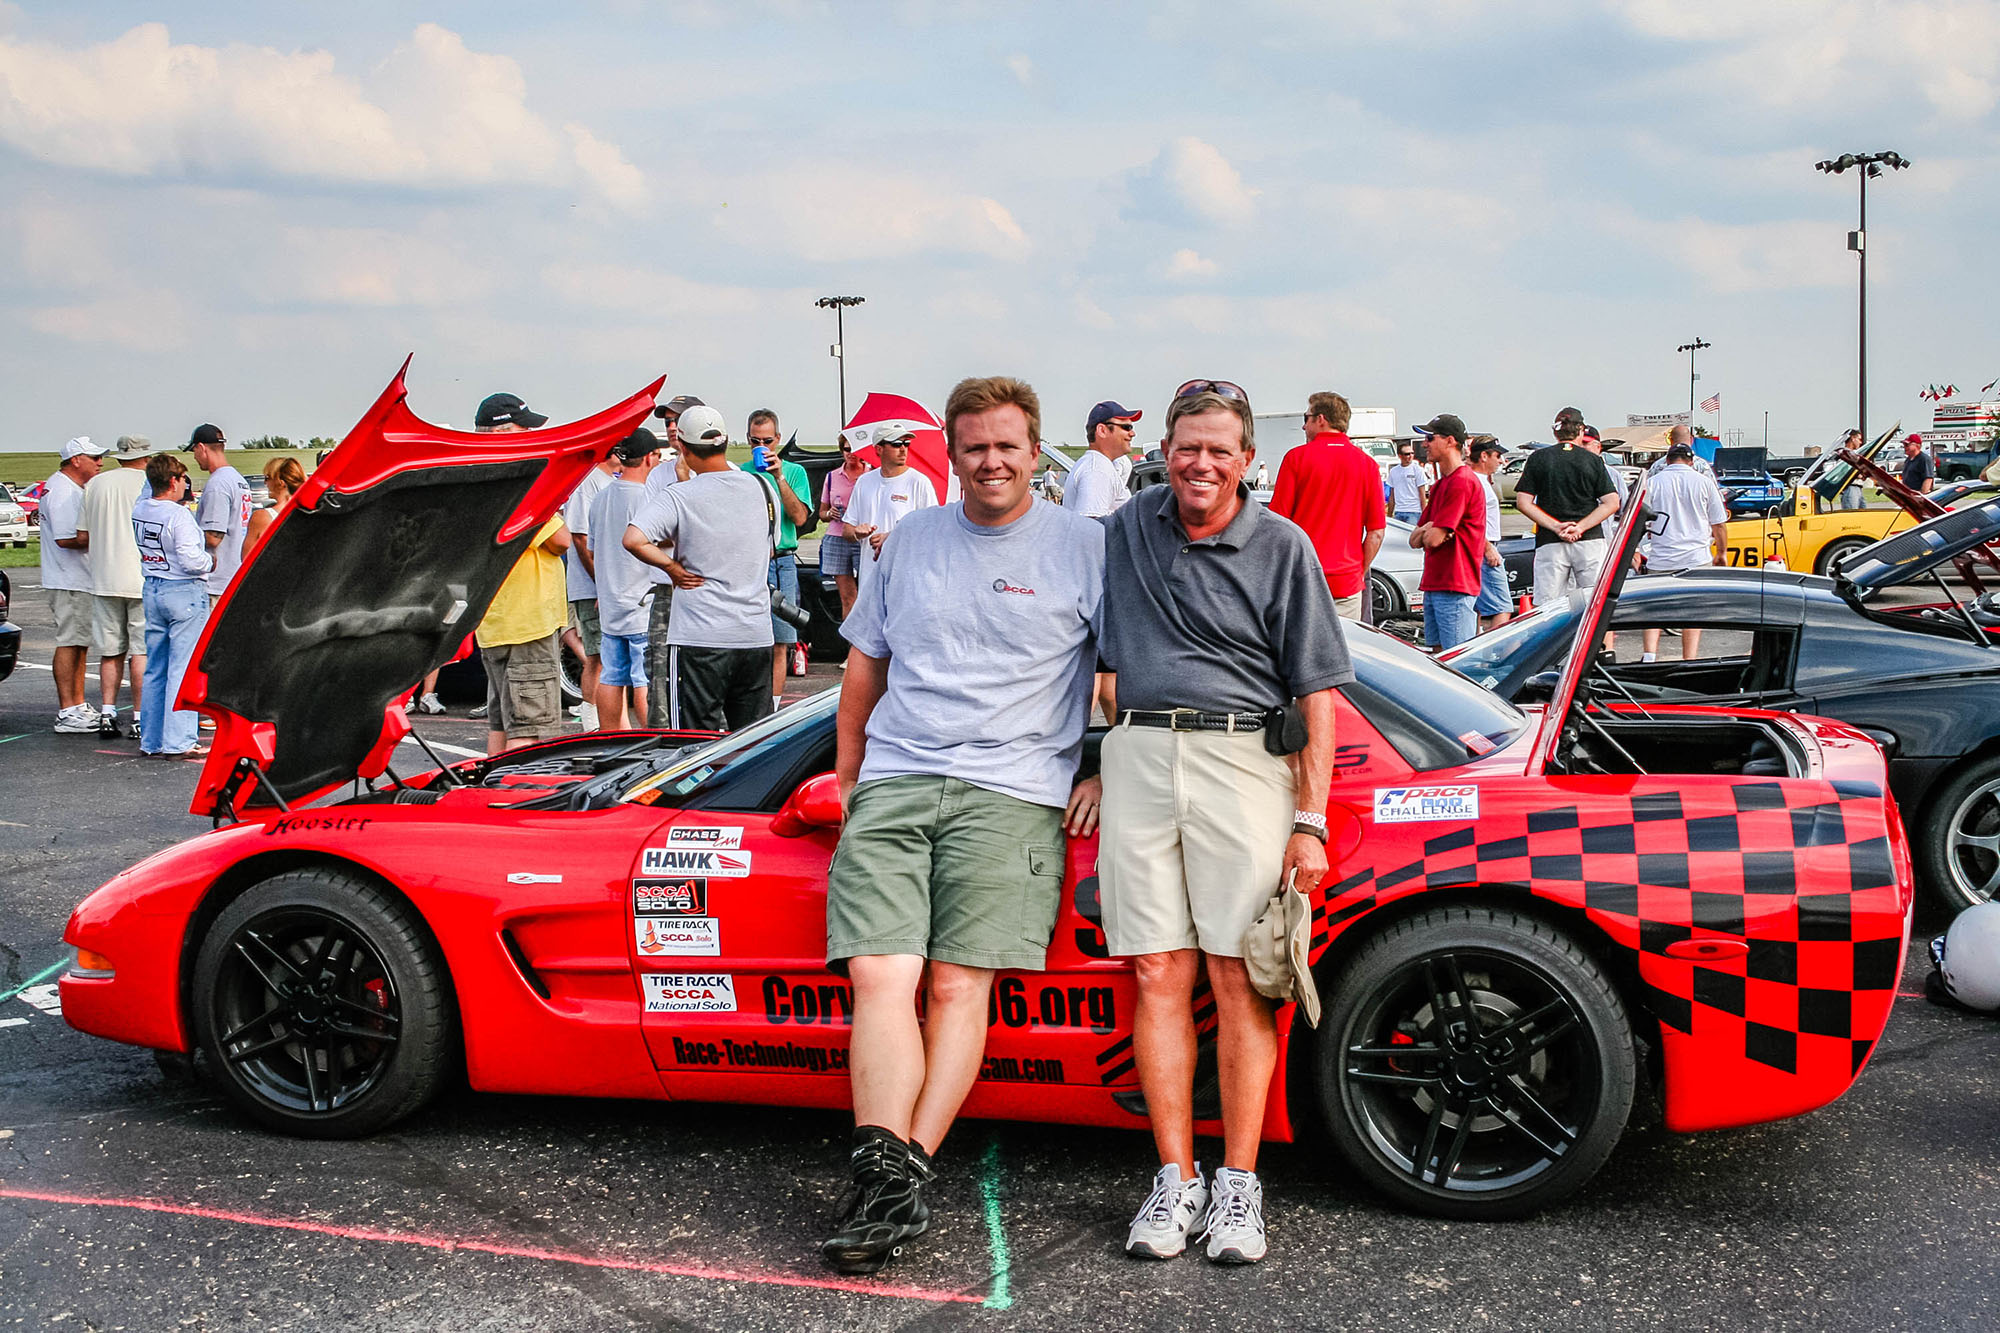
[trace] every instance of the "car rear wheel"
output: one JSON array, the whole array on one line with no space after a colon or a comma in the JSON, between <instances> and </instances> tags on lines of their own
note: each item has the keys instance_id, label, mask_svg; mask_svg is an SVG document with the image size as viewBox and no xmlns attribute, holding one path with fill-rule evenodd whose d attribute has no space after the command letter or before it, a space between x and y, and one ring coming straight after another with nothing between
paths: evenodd
<instances>
[{"instance_id":1,"label":"car rear wheel","mask_svg":"<svg viewBox=\"0 0 2000 1333\"><path fill-rule=\"evenodd\" d=\"M1631 1111L1637 1074L1632 1030L1617 992L1598 965L1576 943L1536 918L1490 908L1435 908L1389 927L1341 966L1318 1031L1318 1081L1322 1111L1336 1145L1363 1180L1405 1207L1444 1217L1491 1220L1520 1216L1548 1206L1589 1180L1616 1145Z\"/></svg>"},{"instance_id":2,"label":"car rear wheel","mask_svg":"<svg viewBox=\"0 0 2000 1333\"><path fill-rule=\"evenodd\" d=\"M351 1138L373 1133L415 1111L439 1089L451 1066L456 1044L455 1008L445 967L428 933L407 906L374 883L333 869L285 873L251 887L220 913L200 946L195 966L192 1010L196 1038L229 1099L251 1117L277 1130L307 1138Z\"/></svg>"},{"instance_id":3,"label":"car rear wheel","mask_svg":"<svg viewBox=\"0 0 2000 1333\"><path fill-rule=\"evenodd\" d=\"M559 678L564 708L569 708L583 702L582 682L583 660L565 644L560 649Z\"/></svg>"},{"instance_id":4,"label":"car rear wheel","mask_svg":"<svg viewBox=\"0 0 2000 1333\"><path fill-rule=\"evenodd\" d=\"M1988 759L1971 765L1946 783L1929 801L1924 833L1918 848L1920 867L1938 902L1955 912L1993 899L2000 890L2000 759Z\"/></svg>"},{"instance_id":5,"label":"car rear wheel","mask_svg":"<svg viewBox=\"0 0 2000 1333\"><path fill-rule=\"evenodd\" d=\"M1379 626L1391 618L1400 617L1408 613L1408 604L1401 588L1393 578L1379 571L1371 569L1369 573L1369 589L1372 605L1372 623Z\"/></svg>"},{"instance_id":6,"label":"car rear wheel","mask_svg":"<svg viewBox=\"0 0 2000 1333\"><path fill-rule=\"evenodd\" d=\"M1820 552L1814 573L1831 576L1839 566L1857 552L1873 544L1865 538L1849 537L1829 542Z\"/></svg>"}]
</instances>

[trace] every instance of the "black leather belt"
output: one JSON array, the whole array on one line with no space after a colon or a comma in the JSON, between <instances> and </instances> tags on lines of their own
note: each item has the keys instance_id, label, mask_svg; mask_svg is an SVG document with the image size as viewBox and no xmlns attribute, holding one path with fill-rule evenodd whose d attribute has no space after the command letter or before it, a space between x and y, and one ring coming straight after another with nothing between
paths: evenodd
<instances>
[{"instance_id":1,"label":"black leather belt","mask_svg":"<svg viewBox=\"0 0 2000 1333\"><path fill-rule=\"evenodd\" d=\"M1266 716L1262 713L1210 713L1178 709L1167 711L1126 710L1120 714L1120 720L1138 726L1162 728L1177 731L1257 732L1265 728Z\"/></svg>"}]
</instances>

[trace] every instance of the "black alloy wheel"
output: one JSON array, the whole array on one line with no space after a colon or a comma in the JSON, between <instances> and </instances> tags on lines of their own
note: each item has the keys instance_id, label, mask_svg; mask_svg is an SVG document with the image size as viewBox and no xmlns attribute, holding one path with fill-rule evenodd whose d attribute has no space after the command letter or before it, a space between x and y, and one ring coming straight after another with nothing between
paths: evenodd
<instances>
[{"instance_id":1,"label":"black alloy wheel","mask_svg":"<svg viewBox=\"0 0 2000 1333\"><path fill-rule=\"evenodd\" d=\"M1838 539L1827 544L1820 553L1814 572L1823 575L1830 575L1836 572L1839 566L1857 552L1873 544L1866 538L1850 537Z\"/></svg>"},{"instance_id":2,"label":"black alloy wheel","mask_svg":"<svg viewBox=\"0 0 2000 1333\"><path fill-rule=\"evenodd\" d=\"M415 1110L433 1095L447 1074L456 1048L455 1007L436 946L405 904L366 880L334 870L290 872L253 886L220 913L201 944L195 967L193 1010L196 1037L231 1101L252 1117L277 1130L306 1137L343 1138L371 1134Z\"/></svg>"},{"instance_id":3,"label":"black alloy wheel","mask_svg":"<svg viewBox=\"0 0 2000 1333\"><path fill-rule=\"evenodd\" d=\"M1400 587L1393 578L1384 573L1371 569L1369 573L1368 586L1372 604L1372 624L1381 627L1390 619L1408 614L1407 601Z\"/></svg>"},{"instance_id":4,"label":"black alloy wheel","mask_svg":"<svg viewBox=\"0 0 2000 1333\"><path fill-rule=\"evenodd\" d=\"M1948 781L1928 799L1923 834L1917 845L1919 866L1938 903L1954 912L1992 900L2000 890L2000 759L1987 759L1969 766Z\"/></svg>"},{"instance_id":5,"label":"black alloy wheel","mask_svg":"<svg viewBox=\"0 0 2000 1333\"><path fill-rule=\"evenodd\" d=\"M1435 908L1389 927L1342 965L1318 1032L1319 1086L1324 1116L1337 1146L1362 1178L1400 1204L1433 1215L1479 1221L1518 1217L1550 1205L1588 1181L1616 1145L1631 1110L1638 1073L1631 1029L1617 992L1598 966L1578 945L1537 918L1493 908Z\"/></svg>"}]
</instances>

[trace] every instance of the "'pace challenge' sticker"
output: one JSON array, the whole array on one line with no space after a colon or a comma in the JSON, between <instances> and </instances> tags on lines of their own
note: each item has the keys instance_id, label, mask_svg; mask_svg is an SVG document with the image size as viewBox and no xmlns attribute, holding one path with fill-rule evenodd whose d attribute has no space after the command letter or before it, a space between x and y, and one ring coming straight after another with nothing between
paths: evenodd
<instances>
[{"instance_id":1,"label":"'pace challenge' sticker","mask_svg":"<svg viewBox=\"0 0 2000 1333\"><path fill-rule=\"evenodd\" d=\"M680 847L648 847L643 850L641 872L646 875L687 875L717 878L741 878L750 875L752 860L751 852L701 849Z\"/></svg>"},{"instance_id":2,"label":"'pace challenge' sticker","mask_svg":"<svg viewBox=\"0 0 2000 1333\"><path fill-rule=\"evenodd\" d=\"M1475 785L1427 786L1375 789L1374 818L1377 823L1462 821L1477 819L1479 811L1479 791Z\"/></svg>"},{"instance_id":3,"label":"'pace challenge' sticker","mask_svg":"<svg viewBox=\"0 0 2000 1333\"><path fill-rule=\"evenodd\" d=\"M643 973L645 1008L647 1013L703 1013L736 1012L738 1007L731 974L718 973Z\"/></svg>"}]
</instances>

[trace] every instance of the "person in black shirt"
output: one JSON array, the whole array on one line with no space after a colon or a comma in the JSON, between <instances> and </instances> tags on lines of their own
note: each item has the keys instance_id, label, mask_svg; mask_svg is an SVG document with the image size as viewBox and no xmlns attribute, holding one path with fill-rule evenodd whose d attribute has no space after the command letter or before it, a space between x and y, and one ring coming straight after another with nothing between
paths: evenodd
<instances>
[{"instance_id":1,"label":"person in black shirt","mask_svg":"<svg viewBox=\"0 0 2000 1333\"><path fill-rule=\"evenodd\" d=\"M1902 465L1900 479L1909 489L1921 493L1928 493L1933 489L1936 472L1935 462L1923 449L1921 435L1912 432L1903 442L1905 453L1905 461Z\"/></svg>"},{"instance_id":2,"label":"person in black shirt","mask_svg":"<svg viewBox=\"0 0 2000 1333\"><path fill-rule=\"evenodd\" d=\"M1556 445L1537 451L1526 463L1516 489L1515 508L1535 525L1534 602L1537 607L1566 596L1571 590L1592 587L1600 575L1607 545L1601 524L1617 512L1619 500L1614 480L1601 456L1579 446L1584 424L1581 412L1571 406L1560 411L1554 423Z\"/></svg>"}]
</instances>

